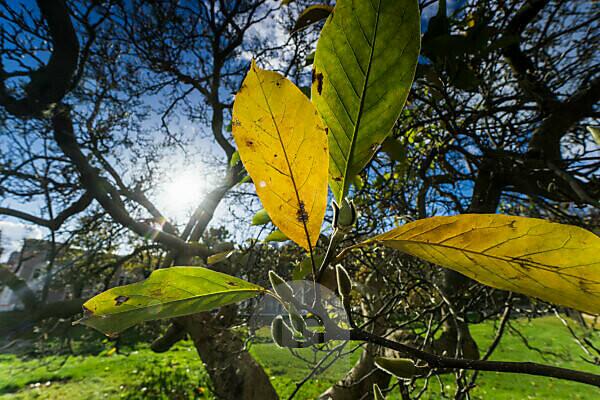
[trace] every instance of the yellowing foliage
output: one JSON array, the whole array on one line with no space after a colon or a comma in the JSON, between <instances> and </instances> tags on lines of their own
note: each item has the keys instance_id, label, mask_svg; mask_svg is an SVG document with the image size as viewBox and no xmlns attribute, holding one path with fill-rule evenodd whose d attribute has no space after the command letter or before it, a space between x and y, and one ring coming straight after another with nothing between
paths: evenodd
<instances>
[{"instance_id":1,"label":"yellowing foliage","mask_svg":"<svg viewBox=\"0 0 600 400\"><path fill-rule=\"evenodd\" d=\"M92 298L83 305L85 312L83 318L78 322L96 329L112 337L135 324L147 321L187 315L210 310L249 299L265 292L263 288L235 277L200 267L172 267L154 271L146 280L123 286L115 287Z\"/></svg>"},{"instance_id":2,"label":"yellowing foliage","mask_svg":"<svg viewBox=\"0 0 600 400\"><path fill-rule=\"evenodd\" d=\"M590 313L600 314L600 238L587 230L574 226L558 224L539 219L490 214L466 215L435 217L412 222L370 239L366 243L377 242L461 273L489 286L521 293Z\"/></svg>"},{"instance_id":3,"label":"yellowing foliage","mask_svg":"<svg viewBox=\"0 0 600 400\"><path fill-rule=\"evenodd\" d=\"M294 84L278 73L261 69L253 63L234 102L232 130L243 164L254 182L258 196L272 221L287 237L306 249L316 244L326 209L328 167L328 147L325 127L311 102Z\"/></svg>"}]
</instances>

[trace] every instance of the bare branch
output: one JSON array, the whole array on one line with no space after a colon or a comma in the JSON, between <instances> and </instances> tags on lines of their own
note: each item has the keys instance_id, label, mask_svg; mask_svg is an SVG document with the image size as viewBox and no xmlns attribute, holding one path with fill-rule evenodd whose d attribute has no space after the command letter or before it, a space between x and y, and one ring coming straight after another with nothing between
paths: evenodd
<instances>
[{"instance_id":1,"label":"bare branch","mask_svg":"<svg viewBox=\"0 0 600 400\"><path fill-rule=\"evenodd\" d=\"M0 102L12 115L24 117L40 117L44 111L61 101L65 95L71 88L73 78L77 70L79 53L79 42L69 15L69 10L64 0L38 0L37 4L48 26L50 37L52 41L52 52L47 65L29 74L30 81L26 89L26 97L18 100L10 95L5 84L5 72L0 68Z\"/></svg>"}]
</instances>

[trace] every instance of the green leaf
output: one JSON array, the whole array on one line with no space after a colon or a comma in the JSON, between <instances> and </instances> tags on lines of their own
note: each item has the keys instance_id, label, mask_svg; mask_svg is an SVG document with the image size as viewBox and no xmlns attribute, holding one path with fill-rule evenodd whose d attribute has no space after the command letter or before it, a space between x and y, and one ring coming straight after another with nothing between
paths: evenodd
<instances>
[{"instance_id":1,"label":"green leaf","mask_svg":"<svg viewBox=\"0 0 600 400\"><path fill-rule=\"evenodd\" d=\"M397 161L404 161L406 158L406 150L404 146L397 140L392 137L387 137L384 141L381 146L381 151L385 152L392 160Z\"/></svg>"},{"instance_id":2,"label":"green leaf","mask_svg":"<svg viewBox=\"0 0 600 400\"><path fill-rule=\"evenodd\" d=\"M352 183L356 189L357 190L361 190L364 186L364 182L363 178L359 175L355 175L353 179Z\"/></svg>"},{"instance_id":3,"label":"green leaf","mask_svg":"<svg viewBox=\"0 0 600 400\"><path fill-rule=\"evenodd\" d=\"M405 358L375 357L375 365L379 368L398 378L411 379L420 372L413 360Z\"/></svg>"},{"instance_id":4,"label":"green leaf","mask_svg":"<svg viewBox=\"0 0 600 400\"><path fill-rule=\"evenodd\" d=\"M212 255L207 258L207 264L209 265L213 265L221 262L227 260L234 252L235 254L235 250L227 250L229 251L225 251L217 253Z\"/></svg>"},{"instance_id":5,"label":"green leaf","mask_svg":"<svg viewBox=\"0 0 600 400\"><path fill-rule=\"evenodd\" d=\"M264 242L281 242L285 241L290 240L281 230L277 229L276 229L267 236L264 240Z\"/></svg>"},{"instance_id":6,"label":"green leaf","mask_svg":"<svg viewBox=\"0 0 600 400\"><path fill-rule=\"evenodd\" d=\"M541 219L492 214L467 214L455 216L434 217L412 222L370 239L363 243L380 243L460 273L492 287L517 292L593 314L600 314L600 236L579 227L549 222Z\"/></svg>"},{"instance_id":7,"label":"green leaf","mask_svg":"<svg viewBox=\"0 0 600 400\"><path fill-rule=\"evenodd\" d=\"M265 209L264 208L255 213L255 214L252 219L252 225L258 226L267 224L267 223L271 222L269 215Z\"/></svg>"},{"instance_id":8,"label":"green leaf","mask_svg":"<svg viewBox=\"0 0 600 400\"><path fill-rule=\"evenodd\" d=\"M265 292L264 288L231 276L200 267L174 267L154 271L148 279L137 283L113 288L94 297L83 304L84 316L79 322L112 336L140 322L182 316L210 310L230 304L237 303Z\"/></svg>"},{"instance_id":9,"label":"green leaf","mask_svg":"<svg viewBox=\"0 0 600 400\"><path fill-rule=\"evenodd\" d=\"M301 280L305 278L312 273L312 262L310 256L307 256L300 262L295 266L292 272L292 280ZM312 257L314 257L314 261L317 268L322 264L324 256L323 254L316 254Z\"/></svg>"},{"instance_id":10,"label":"green leaf","mask_svg":"<svg viewBox=\"0 0 600 400\"><path fill-rule=\"evenodd\" d=\"M312 99L329 130L330 167L329 184L338 203L345 196L353 177L363 169L383 141L388 136L404 105L414 77L420 46L420 18L417 0L338 0L334 11L327 21L318 41L313 70Z\"/></svg>"},{"instance_id":11,"label":"green leaf","mask_svg":"<svg viewBox=\"0 0 600 400\"><path fill-rule=\"evenodd\" d=\"M230 161L230 167L234 167L236 165L240 162L240 156L238 151L235 151L232 155Z\"/></svg>"},{"instance_id":12,"label":"green leaf","mask_svg":"<svg viewBox=\"0 0 600 400\"><path fill-rule=\"evenodd\" d=\"M240 185L245 183L249 183L252 182L251 176L247 175L237 184Z\"/></svg>"},{"instance_id":13,"label":"green leaf","mask_svg":"<svg viewBox=\"0 0 600 400\"><path fill-rule=\"evenodd\" d=\"M377 383L373 385L373 390L374 400L385 400L385 397L382 392Z\"/></svg>"},{"instance_id":14,"label":"green leaf","mask_svg":"<svg viewBox=\"0 0 600 400\"><path fill-rule=\"evenodd\" d=\"M292 34L304 29L313 24L327 18L333 11L334 7L329 5L323 4L316 4L308 7L299 15L291 32Z\"/></svg>"},{"instance_id":15,"label":"green leaf","mask_svg":"<svg viewBox=\"0 0 600 400\"><path fill-rule=\"evenodd\" d=\"M314 62L315 52L311 52L305 57L305 61L304 66L312 65ZM310 97L310 93L309 94L308 92L307 96ZM309 92L310 92L310 88L309 87Z\"/></svg>"}]
</instances>

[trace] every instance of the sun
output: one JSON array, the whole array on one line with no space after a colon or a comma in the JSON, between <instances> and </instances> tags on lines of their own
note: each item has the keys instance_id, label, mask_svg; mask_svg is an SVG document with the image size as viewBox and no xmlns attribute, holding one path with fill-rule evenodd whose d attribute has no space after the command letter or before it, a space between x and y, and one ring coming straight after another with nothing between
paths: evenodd
<instances>
[{"instance_id":1,"label":"sun","mask_svg":"<svg viewBox=\"0 0 600 400\"><path fill-rule=\"evenodd\" d=\"M172 218L177 222L182 222L193 213L194 209L198 206L206 194L208 186L206 182L207 178L198 167L195 168L185 167L170 169L162 181L158 186L158 191L157 206L165 213L168 218Z\"/></svg>"}]
</instances>

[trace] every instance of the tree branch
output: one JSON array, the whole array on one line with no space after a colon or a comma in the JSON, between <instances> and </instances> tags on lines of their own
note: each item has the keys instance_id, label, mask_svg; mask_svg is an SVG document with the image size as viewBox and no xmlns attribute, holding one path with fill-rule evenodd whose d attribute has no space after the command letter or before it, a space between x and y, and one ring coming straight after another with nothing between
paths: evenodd
<instances>
[{"instance_id":1,"label":"tree branch","mask_svg":"<svg viewBox=\"0 0 600 400\"><path fill-rule=\"evenodd\" d=\"M53 231L58 230L67 219L76 214L85 210L91 203L94 198L86 192L77 200L59 213L56 218L50 220L39 217L17 210L4 207L0 207L0 214L10 216L30 222L47 228Z\"/></svg>"},{"instance_id":2,"label":"tree branch","mask_svg":"<svg viewBox=\"0 0 600 400\"><path fill-rule=\"evenodd\" d=\"M80 148L75 137L68 107L63 107L53 114L52 121L55 141L64 153L74 164L80 175L81 183L115 221L128 228L142 237L149 238L171 249L175 249L183 254L196 255L206 257L210 254L206 247L197 243L188 243L174 235L153 227L146 223L138 221L131 217L123 205L117 190L92 167Z\"/></svg>"},{"instance_id":3,"label":"tree branch","mask_svg":"<svg viewBox=\"0 0 600 400\"><path fill-rule=\"evenodd\" d=\"M66 93L70 90L73 78L77 70L79 53L79 42L69 15L69 10L64 0L37 0L37 4L47 25L52 43L52 52L47 65L29 74L30 81L26 88L26 97L17 99L10 95L5 85L6 73L0 65L0 103L13 115L23 117L39 117L52 106L62 100Z\"/></svg>"},{"instance_id":4,"label":"tree branch","mask_svg":"<svg viewBox=\"0 0 600 400\"><path fill-rule=\"evenodd\" d=\"M550 161L557 161L561 160L560 147L560 140L567 132L569 128L582 119L593 115L595 105L600 99L600 76L588 83L585 83L571 96L565 101L551 114L546 117L532 135L527 154L533 158L539 158L544 157Z\"/></svg>"},{"instance_id":5,"label":"tree branch","mask_svg":"<svg viewBox=\"0 0 600 400\"><path fill-rule=\"evenodd\" d=\"M544 113L556 108L559 103L555 95L536 74L537 68L529 58L520 48L520 40L503 48L503 54L509 63L518 80L519 85L525 94L539 105ZM527 25L535 18L548 2L548 0L532 0L525 3L510 22L504 32L504 37L519 37Z\"/></svg>"},{"instance_id":6,"label":"tree branch","mask_svg":"<svg viewBox=\"0 0 600 400\"><path fill-rule=\"evenodd\" d=\"M462 369L482 371L489 371L509 373L517 373L540 376L550 377L583 383L595 386L600 387L600 375L557 367L530 362L513 362L495 361L462 359L440 356L420 350L411 346L400 343L356 329L349 331L350 340L360 340L379 345L419 359L427 362L431 368L446 369Z\"/></svg>"},{"instance_id":7,"label":"tree branch","mask_svg":"<svg viewBox=\"0 0 600 400\"><path fill-rule=\"evenodd\" d=\"M83 305L87 299L76 298L76 299L54 302L42 305L33 310L2 312L0 314L0 335L5 335L28 329L33 325L38 322L48 318L69 318L76 314L80 313Z\"/></svg>"}]
</instances>

